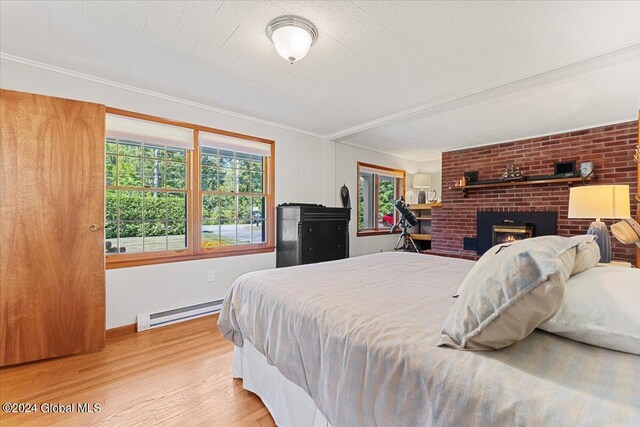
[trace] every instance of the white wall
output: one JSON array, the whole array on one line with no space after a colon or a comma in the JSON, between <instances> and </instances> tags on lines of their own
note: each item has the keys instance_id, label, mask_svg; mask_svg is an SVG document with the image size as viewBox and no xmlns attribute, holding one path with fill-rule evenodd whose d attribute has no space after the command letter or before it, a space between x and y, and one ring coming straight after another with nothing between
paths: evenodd
<instances>
[{"instance_id":1,"label":"white wall","mask_svg":"<svg viewBox=\"0 0 640 427\"><path fill-rule=\"evenodd\" d=\"M0 60L0 88L9 89L100 103L114 107L276 140L276 204L287 202L321 203L330 206L340 206L339 189L346 182L354 204L357 192L356 162L360 161L407 170L408 175L421 171L430 172L432 166L350 146L305 134L163 98L11 61ZM107 329L136 322L136 314L153 312L222 298L235 279L246 272L275 267L275 253L269 253L109 270L107 272ZM398 237L388 236L356 237L356 214L353 208L351 227L351 257L391 249ZM207 272L214 268L216 277L214 282L207 282Z\"/></svg>"}]
</instances>

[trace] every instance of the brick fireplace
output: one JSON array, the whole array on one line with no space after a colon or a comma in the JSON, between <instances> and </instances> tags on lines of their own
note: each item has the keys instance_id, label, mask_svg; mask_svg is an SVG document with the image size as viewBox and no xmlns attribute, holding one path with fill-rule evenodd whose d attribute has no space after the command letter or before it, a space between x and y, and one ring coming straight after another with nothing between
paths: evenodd
<instances>
[{"instance_id":1,"label":"brick fireplace","mask_svg":"<svg viewBox=\"0 0 640 427\"><path fill-rule=\"evenodd\" d=\"M505 212L555 212L557 217L557 234L566 236L585 234L591 220L567 220L569 189L569 184L547 184L511 186L495 188L473 189L465 199L463 192L448 188L467 171L478 171L480 180L500 178L506 166L512 164L519 167L526 176L553 174L554 162L575 161L578 166L581 162L592 161L597 179L589 184L629 184L632 195L637 193L637 170L633 158L637 143L638 121L624 123L517 141L442 153L442 208L433 211L432 230L432 251L439 254L458 257L477 258L476 250L463 250L463 238L468 237L477 238L477 214L484 211ZM622 245L612 237L613 259L635 262L635 246ZM632 202L632 215L636 216L636 204ZM609 227L613 220L605 220Z\"/></svg>"}]
</instances>

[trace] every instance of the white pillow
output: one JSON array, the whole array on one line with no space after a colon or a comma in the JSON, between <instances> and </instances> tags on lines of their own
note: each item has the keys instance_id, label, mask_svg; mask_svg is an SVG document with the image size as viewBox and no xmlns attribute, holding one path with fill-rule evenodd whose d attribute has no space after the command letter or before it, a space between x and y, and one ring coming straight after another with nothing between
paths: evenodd
<instances>
[{"instance_id":1,"label":"white pillow","mask_svg":"<svg viewBox=\"0 0 640 427\"><path fill-rule=\"evenodd\" d=\"M460 294L443 327L438 345L467 350L488 350L504 348L528 336L537 326L551 318L561 306L565 282L569 277L575 262L576 248L580 243L591 240L592 236L581 236L570 238L555 236L544 236L524 240L499 251L493 248L477 263L481 265L464 279L470 283Z\"/></svg>"},{"instance_id":2,"label":"white pillow","mask_svg":"<svg viewBox=\"0 0 640 427\"><path fill-rule=\"evenodd\" d=\"M640 270L631 268L611 267L596 267L574 276L568 280L565 286L565 294L563 303L557 313L549 320L538 327L544 330L574 340L597 346L640 355Z\"/></svg>"}]
</instances>

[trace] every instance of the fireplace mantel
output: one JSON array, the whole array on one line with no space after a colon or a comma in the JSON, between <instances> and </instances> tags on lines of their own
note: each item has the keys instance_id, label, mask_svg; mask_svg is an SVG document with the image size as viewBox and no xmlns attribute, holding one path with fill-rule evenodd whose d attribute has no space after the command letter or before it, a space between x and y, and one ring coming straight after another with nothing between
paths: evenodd
<instances>
[{"instance_id":1,"label":"fireplace mantel","mask_svg":"<svg viewBox=\"0 0 640 427\"><path fill-rule=\"evenodd\" d=\"M468 191L471 190L493 188L516 186L536 185L547 184L564 184L571 186L575 183L580 183L584 184L585 182L595 180L595 176L591 177L585 178L580 177L566 178L559 178L539 180L506 181L502 182L482 184L483 183L473 184L467 184L466 186L458 187L449 187L450 190L455 190L462 191L465 198L468 197Z\"/></svg>"}]
</instances>

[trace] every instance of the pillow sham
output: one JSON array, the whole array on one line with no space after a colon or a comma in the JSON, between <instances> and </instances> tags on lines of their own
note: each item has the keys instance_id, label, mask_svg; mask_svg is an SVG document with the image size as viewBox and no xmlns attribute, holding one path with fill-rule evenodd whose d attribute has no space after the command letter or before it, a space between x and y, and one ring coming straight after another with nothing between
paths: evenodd
<instances>
[{"instance_id":1,"label":"pillow sham","mask_svg":"<svg viewBox=\"0 0 640 427\"><path fill-rule=\"evenodd\" d=\"M599 263L600 257L600 250L594 235L591 240L580 243L577 247L575 262L571 275L573 276L594 267Z\"/></svg>"},{"instance_id":2,"label":"pillow sham","mask_svg":"<svg viewBox=\"0 0 640 427\"><path fill-rule=\"evenodd\" d=\"M599 247L595 240L595 236L591 235L575 236L578 242L577 249L574 266L571 272L570 277L595 266L598 264L600 257ZM484 265L491 262L495 262L495 255L508 246L515 244L521 244L526 242L526 240L505 244L498 244L489 249L474 265L460 285L453 297L458 297L475 277L478 270L484 267ZM552 236L541 236L534 239L545 239Z\"/></svg>"},{"instance_id":3,"label":"pillow sham","mask_svg":"<svg viewBox=\"0 0 640 427\"><path fill-rule=\"evenodd\" d=\"M588 270L569 279L566 284L564 300L558 312L550 319L538 327L543 330L577 341L614 350L640 355L640 270L631 268L611 267L596 267Z\"/></svg>"},{"instance_id":4,"label":"pillow sham","mask_svg":"<svg viewBox=\"0 0 640 427\"><path fill-rule=\"evenodd\" d=\"M553 316L561 305L564 290L563 286L574 267L577 245L592 240L593 236L584 235L569 238L558 236L545 236L523 240L498 251L495 247L486 253L478 262L479 266L466 277L467 285L461 292L443 327L440 340L437 345L469 350L488 350L504 348L526 337L539 325Z\"/></svg>"}]
</instances>

